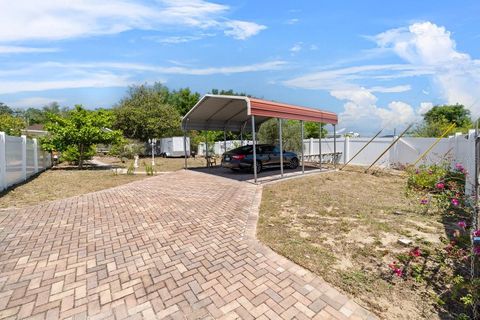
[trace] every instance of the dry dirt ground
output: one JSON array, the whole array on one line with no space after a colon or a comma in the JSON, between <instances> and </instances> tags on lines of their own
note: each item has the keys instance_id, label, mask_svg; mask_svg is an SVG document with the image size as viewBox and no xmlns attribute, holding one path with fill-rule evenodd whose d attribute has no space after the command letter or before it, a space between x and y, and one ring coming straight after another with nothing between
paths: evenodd
<instances>
[{"instance_id":1,"label":"dry dirt ground","mask_svg":"<svg viewBox=\"0 0 480 320\"><path fill-rule=\"evenodd\" d=\"M21 207L38 204L42 202L65 198L110 188L137 180L145 178L145 175L114 175L112 171L108 170L49 170L42 173L38 176L19 186L4 193L0 194L0 208L15 207Z\"/></svg>"},{"instance_id":2,"label":"dry dirt ground","mask_svg":"<svg viewBox=\"0 0 480 320\"><path fill-rule=\"evenodd\" d=\"M176 171L184 168L185 158L169 158L155 157L155 170L158 172ZM128 168L133 162L133 160L126 160L124 163L120 158L114 157L105 156L103 157L94 157L98 160L105 163L124 168ZM205 158L197 157L196 159L188 158L188 167L205 167L206 163ZM145 172L145 165L151 165L151 158L148 157L139 159L139 167L137 171Z\"/></svg>"},{"instance_id":3,"label":"dry dirt ground","mask_svg":"<svg viewBox=\"0 0 480 320\"><path fill-rule=\"evenodd\" d=\"M399 253L405 253L408 249L397 242L399 238L410 238L414 245L421 245L432 249L441 246L440 237L446 234L439 216L423 215L417 199L408 198L405 193L406 178L399 172L394 173L378 172L372 175L356 169L334 172L285 181L264 187L257 235L259 239L276 251L321 276L328 282L352 296L360 303L384 319L439 319L434 307L435 300L430 289L420 283L398 279L390 280L388 266Z\"/></svg>"}]
</instances>

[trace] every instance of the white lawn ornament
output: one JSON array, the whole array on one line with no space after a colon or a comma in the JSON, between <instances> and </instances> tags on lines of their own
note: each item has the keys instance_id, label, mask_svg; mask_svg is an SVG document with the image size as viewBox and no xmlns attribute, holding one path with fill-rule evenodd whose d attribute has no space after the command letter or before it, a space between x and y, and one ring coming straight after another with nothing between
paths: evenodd
<instances>
[{"instance_id":1,"label":"white lawn ornament","mask_svg":"<svg viewBox=\"0 0 480 320\"><path fill-rule=\"evenodd\" d=\"M139 157L140 156L136 155L134 157L134 168L138 168L139 167L138 163Z\"/></svg>"}]
</instances>

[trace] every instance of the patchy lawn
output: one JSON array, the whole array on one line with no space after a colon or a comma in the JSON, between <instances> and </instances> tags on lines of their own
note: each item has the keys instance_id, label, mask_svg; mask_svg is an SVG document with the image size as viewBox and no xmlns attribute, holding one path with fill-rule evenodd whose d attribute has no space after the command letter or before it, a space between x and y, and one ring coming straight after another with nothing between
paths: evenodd
<instances>
[{"instance_id":1,"label":"patchy lawn","mask_svg":"<svg viewBox=\"0 0 480 320\"><path fill-rule=\"evenodd\" d=\"M155 170L158 172L176 171L184 168L185 158L169 158L155 157ZM119 158L106 156L104 157L95 157L95 159L105 163L124 168L128 168L134 161L129 159L124 162ZM190 158L186 159L189 167L206 167L206 162L205 158L197 157L196 159ZM147 157L145 158L140 158L138 162L139 166L135 171L141 172L145 172L145 165L151 165L151 158Z\"/></svg>"},{"instance_id":2,"label":"patchy lawn","mask_svg":"<svg viewBox=\"0 0 480 320\"><path fill-rule=\"evenodd\" d=\"M381 172L374 175L364 173L360 170L351 170L314 175L300 179L293 179L264 187L258 230L259 239L276 251L321 276L327 281L355 298L360 303L385 319L436 319L440 318L435 308L436 296L428 284L392 279L388 264L395 260L398 254L405 253L406 247L398 243L398 238L407 238L413 240L413 244L432 250L443 246L439 238L445 235L445 229L440 216L424 215L417 199L407 198L405 192L406 178L400 173L391 173Z\"/></svg>"},{"instance_id":3,"label":"patchy lawn","mask_svg":"<svg viewBox=\"0 0 480 320\"><path fill-rule=\"evenodd\" d=\"M113 187L141 179L146 178L146 175L114 175L112 171L108 170L49 170L42 173L37 177L23 184L0 195L0 208L13 207L21 207L38 204L45 201L49 201L79 195Z\"/></svg>"}]
</instances>

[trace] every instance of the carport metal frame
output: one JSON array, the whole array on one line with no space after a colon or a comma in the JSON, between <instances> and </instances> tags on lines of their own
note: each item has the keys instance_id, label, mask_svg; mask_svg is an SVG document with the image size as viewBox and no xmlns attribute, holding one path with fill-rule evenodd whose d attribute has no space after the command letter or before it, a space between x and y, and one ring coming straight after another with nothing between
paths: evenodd
<instances>
[{"instance_id":1,"label":"carport metal frame","mask_svg":"<svg viewBox=\"0 0 480 320\"><path fill-rule=\"evenodd\" d=\"M243 146L243 132L250 117L251 123L251 127L253 147L253 162L254 180L257 184L256 130L259 125L270 118L278 118L280 153L280 159L281 177L283 177L283 149L282 126L283 119L299 120L301 124L302 174L305 174L304 159L304 121L319 122L319 161L321 170L322 153L321 152L321 138L323 123L328 123L333 125L334 142L334 156L336 153L336 125L338 122L338 118L336 114L331 112L254 98L243 96L211 95L210 94L202 97L199 101L182 119L182 129L184 133L185 169L188 169L186 139L188 130L223 130L224 134L224 148L226 153L226 130L240 132ZM224 100L226 102L216 106L217 110L207 116L203 115L203 119L198 119L204 110L200 110L202 105L207 104L209 99ZM239 112L236 110L225 118L219 120L214 118L229 108L234 108L231 103L242 102L246 103L246 114L244 117L245 108L241 107Z\"/></svg>"}]
</instances>

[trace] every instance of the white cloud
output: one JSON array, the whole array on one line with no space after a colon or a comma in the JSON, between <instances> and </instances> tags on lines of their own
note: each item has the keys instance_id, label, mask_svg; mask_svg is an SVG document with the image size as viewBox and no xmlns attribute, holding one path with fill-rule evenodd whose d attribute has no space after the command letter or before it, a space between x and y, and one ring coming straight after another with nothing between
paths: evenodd
<instances>
[{"instance_id":1,"label":"white cloud","mask_svg":"<svg viewBox=\"0 0 480 320\"><path fill-rule=\"evenodd\" d=\"M234 39L243 40L255 35L266 28L266 26L257 24L252 22L242 21L236 20L232 20L225 23L227 29L224 31L225 35L233 37Z\"/></svg>"},{"instance_id":2,"label":"white cloud","mask_svg":"<svg viewBox=\"0 0 480 320\"><path fill-rule=\"evenodd\" d=\"M451 33L447 31L444 27L440 27L430 22L418 23L413 24L407 28L392 29L382 33L374 37L378 45L382 48L390 48L399 56L405 60L413 64L428 65L438 65L444 63L451 63L458 60L470 59L468 55L456 51L456 43L451 37Z\"/></svg>"},{"instance_id":3,"label":"white cloud","mask_svg":"<svg viewBox=\"0 0 480 320\"><path fill-rule=\"evenodd\" d=\"M303 47L303 43L301 42L297 42L297 43L293 45L290 49L291 52L293 53L297 53L301 51Z\"/></svg>"},{"instance_id":4,"label":"white cloud","mask_svg":"<svg viewBox=\"0 0 480 320\"><path fill-rule=\"evenodd\" d=\"M66 78L55 80L41 80L35 81L13 80L0 80L0 94L7 94L30 91L40 91L73 88L86 88L93 87L97 88L108 87L125 87L131 84L133 82L125 75L117 75L113 74L97 73L98 74L93 74L79 78Z\"/></svg>"},{"instance_id":5,"label":"white cloud","mask_svg":"<svg viewBox=\"0 0 480 320\"><path fill-rule=\"evenodd\" d=\"M186 43L188 42L200 40L205 38L215 36L215 34L211 33L201 33L203 34L193 35L176 36L164 37L154 36L144 37L144 39L149 40L151 40L159 43L168 44L173 44Z\"/></svg>"},{"instance_id":6,"label":"white cloud","mask_svg":"<svg viewBox=\"0 0 480 320\"><path fill-rule=\"evenodd\" d=\"M418 116L413 107L406 103L399 101L392 101L385 107L381 107L377 106L377 97L368 90L364 88L355 89L332 91L331 95L338 99L345 101L344 107L344 111L339 115L341 123L346 126L358 127L360 121L369 128L376 127L389 128L402 127L407 125L412 122L418 120Z\"/></svg>"},{"instance_id":7,"label":"white cloud","mask_svg":"<svg viewBox=\"0 0 480 320\"><path fill-rule=\"evenodd\" d=\"M409 91L411 90L411 86L409 85L399 85L397 86L388 87L380 86L376 86L369 88L369 91L373 92L388 93L399 93Z\"/></svg>"},{"instance_id":8,"label":"white cloud","mask_svg":"<svg viewBox=\"0 0 480 320\"><path fill-rule=\"evenodd\" d=\"M1 0L5 4L1 5L2 17L0 21L0 41L5 43L12 42L35 40L57 40L118 33L134 29L151 30L161 30L166 26L174 26L201 29L217 29L226 30L225 33L239 39L246 39L262 30L266 27L252 22L225 19L224 15L228 14L229 6L202 0L160 0L152 2L142 3L131 0L76 0L72 1L50 0L20 0L8 2Z\"/></svg>"},{"instance_id":9,"label":"white cloud","mask_svg":"<svg viewBox=\"0 0 480 320\"><path fill-rule=\"evenodd\" d=\"M434 83L445 100L446 103L461 103L470 108L475 116L480 115L480 106L478 102L480 99L480 60L471 58L468 54L460 52L456 49L456 44L452 37L451 33L442 27L430 22L423 22L421 23L415 23L406 28L402 28L389 30L374 37L377 43L380 47L390 49L401 58L413 65L423 67L427 67L435 71L432 74Z\"/></svg>"},{"instance_id":10,"label":"white cloud","mask_svg":"<svg viewBox=\"0 0 480 320\"><path fill-rule=\"evenodd\" d=\"M201 76L219 74L230 74L276 70L283 68L287 62L279 60L265 62L246 65L195 68L177 65L173 66L159 66L144 64L113 62L67 63L50 62L30 65L20 68L0 71L0 94L13 93L27 91L37 91L70 88L97 87L110 87L127 86L133 83L137 82L135 76L140 75L144 82L149 77L160 81L160 77L167 75L184 75ZM30 81L15 80L17 76L24 78L35 79ZM45 74L52 75L45 81ZM163 78L161 82L167 82Z\"/></svg>"},{"instance_id":11,"label":"white cloud","mask_svg":"<svg viewBox=\"0 0 480 320\"><path fill-rule=\"evenodd\" d=\"M57 48L42 48L34 47L14 46L0 46L0 54L25 53L45 53L56 52L60 50Z\"/></svg>"},{"instance_id":12,"label":"white cloud","mask_svg":"<svg viewBox=\"0 0 480 320\"><path fill-rule=\"evenodd\" d=\"M374 123L379 121L384 125L394 125L416 120L432 106L430 102L420 104L416 112L410 105L400 101L392 101L384 108L376 106L376 99L373 92L390 93L399 93L411 90L411 84L397 84L399 78L407 82L409 78L418 77L425 77L432 82L432 90L441 94L446 104L462 103L471 110L474 117L480 116L480 60L473 58L465 53L459 52L450 32L443 27L430 22L413 23L408 27L388 30L370 38L377 44L376 50L393 54L405 62L400 64L370 65L342 67L332 67L293 78L283 82L287 86L307 89L328 90L335 98L346 101L341 116L343 120L355 126L355 121L367 121ZM384 85L395 82L394 85ZM368 83L369 89L365 89Z\"/></svg>"},{"instance_id":13,"label":"white cloud","mask_svg":"<svg viewBox=\"0 0 480 320\"><path fill-rule=\"evenodd\" d=\"M423 115L427 112L432 108L433 108L433 103L429 102L423 102L420 104L420 108L418 109L418 113L419 115Z\"/></svg>"},{"instance_id":14,"label":"white cloud","mask_svg":"<svg viewBox=\"0 0 480 320\"><path fill-rule=\"evenodd\" d=\"M287 24L291 25L296 24L300 21L298 18L294 18L287 20L286 23Z\"/></svg>"},{"instance_id":15,"label":"white cloud","mask_svg":"<svg viewBox=\"0 0 480 320\"><path fill-rule=\"evenodd\" d=\"M387 65L370 65L349 67L333 69L328 69L315 72L304 75L284 81L284 84L291 87L310 89L333 90L351 88L357 88L359 85L354 82L369 80L384 80L390 77L392 72L403 74L408 74L408 76L430 74L431 70L414 66L407 64L389 64ZM406 88L404 85L402 88Z\"/></svg>"}]
</instances>

